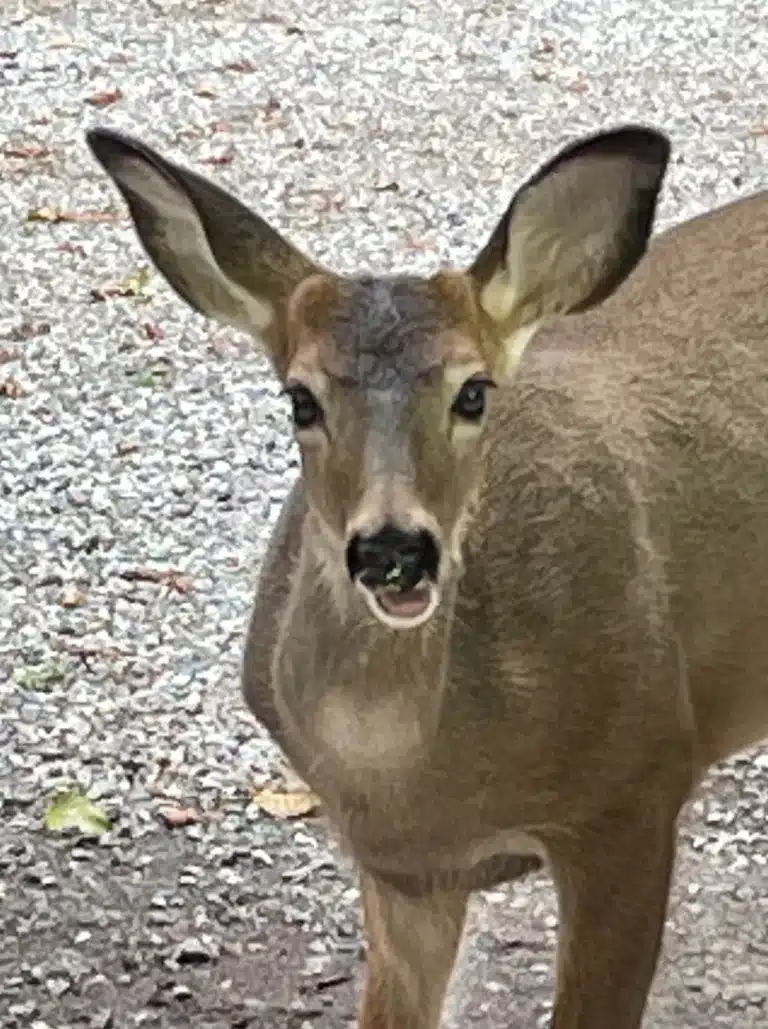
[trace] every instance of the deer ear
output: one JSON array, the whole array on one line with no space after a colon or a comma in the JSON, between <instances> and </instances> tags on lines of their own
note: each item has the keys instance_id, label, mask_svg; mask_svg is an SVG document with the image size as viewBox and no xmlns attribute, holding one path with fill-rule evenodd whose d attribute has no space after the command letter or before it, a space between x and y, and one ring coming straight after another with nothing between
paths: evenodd
<instances>
[{"instance_id":1,"label":"deer ear","mask_svg":"<svg viewBox=\"0 0 768 1029\"><path fill-rule=\"evenodd\" d=\"M521 187L471 269L481 306L492 323L504 353L502 364L512 374L525 346L542 321L553 315L582 311L606 299L632 271L645 252L653 226L659 193L669 160L670 145L666 136L649 128L626 126L583 139L564 149L538 171Z\"/></svg>"},{"instance_id":2,"label":"deer ear","mask_svg":"<svg viewBox=\"0 0 768 1029\"><path fill-rule=\"evenodd\" d=\"M100 128L87 132L88 145L127 203L137 234L148 255L176 292L198 312L261 338L279 372L286 362L284 320L289 299L298 284L320 269L284 239L277 231L228 193L205 178L168 161L146 145L126 135Z\"/></svg>"}]
</instances>

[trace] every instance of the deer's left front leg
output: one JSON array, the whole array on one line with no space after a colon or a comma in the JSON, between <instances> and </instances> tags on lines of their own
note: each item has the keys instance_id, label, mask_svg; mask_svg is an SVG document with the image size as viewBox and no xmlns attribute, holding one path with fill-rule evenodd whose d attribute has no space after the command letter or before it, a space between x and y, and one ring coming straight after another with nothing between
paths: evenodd
<instances>
[{"instance_id":1,"label":"deer's left front leg","mask_svg":"<svg viewBox=\"0 0 768 1029\"><path fill-rule=\"evenodd\" d=\"M555 1009L551 1029L637 1029L641 1024L661 945L675 851L677 804L658 807L658 795L638 796L631 808L610 813L566 841L561 840L550 849L550 859L559 897L560 929L558 942Z\"/></svg>"},{"instance_id":2,"label":"deer's left front leg","mask_svg":"<svg viewBox=\"0 0 768 1029\"><path fill-rule=\"evenodd\" d=\"M409 895L370 872L363 871L361 881L366 930L369 944L366 978L358 1029L438 1029L446 992L461 938L469 895L466 890L429 890L420 895Z\"/></svg>"}]
</instances>

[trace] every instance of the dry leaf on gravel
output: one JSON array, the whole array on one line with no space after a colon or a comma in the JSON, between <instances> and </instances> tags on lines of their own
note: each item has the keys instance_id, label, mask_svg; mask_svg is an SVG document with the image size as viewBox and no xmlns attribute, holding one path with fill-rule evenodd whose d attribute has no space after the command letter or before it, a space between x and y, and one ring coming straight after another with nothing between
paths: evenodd
<instances>
[{"instance_id":1,"label":"dry leaf on gravel","mask_svg":"<svg viewBox=\"0 0 768 1029\"><path fill-rule=\"evenodd\" d=\"M246 59L231 61L223 66L223 70L246 74L255 73L258 69L252 62Z\"/></svg>"},{"instance_id":2,"label":"dry leaf on gravel","mask_svg":"<svg viewBox=\"0 0 768 1029\"><path fill-rule=\"evenodd\" d=\"M25 159L34 159L44 157L50 155L50 149L43 144L35 143L29 143L27 144L9 144L4 147L2 151L3 156L8 158Z\"/></svg>"},{"instance_id":3,"label":"dry leaf on gravel","mask_svg":"<svg viewBox=\"0 0 768 1029\"><path fill-rule=\"evenodd\" d=\"M60 605L65 608L73 608L83 606L87 604L87 594L79 587L75 583L66 586L61 594Z\"/></svg>"},{"instance_id":4,"label":"dry leaf on gravel","mask_svg":"<svg viewBox=\"0 0 768 1029\"><path fill-rule=\"evenodd\" d=\"M437 245L434 239L426 238L420 238L410 233L406 238L405 245L408 249L420 252L431 252L437 250Z\"/></svg>"},{"instance_id":5,"label":"dry leaf on gravel","mask_svg":"<svg viewBox=\"0 0 768 1029\"><path fill-rule=\"evenodd\" d=\"M202 163L214 166L219 166L231 164L233 161L235 156L233 152L226 152L226 153L210 156L202 159Z\"/></svg>"},{"instance_id":6,"label":"dry leaf on gravel","mask_svg":"<svg viewBox=\"0 0 768 1029\"><path fill-rule=\"evenodd\" d=\"M140 567L132 569L127 569L119 574L122 579L133 582L147 582L165 586L181 594L187 594L194 591L194 583L191 577L176 569L157 569L149 567Z\"/></svg>"},{"instance_id":7,"label":"dry leaf on gravel","mask_svg":"<svg viewBox=\"0 0 768 1029\"><path fill-rule=\"evenodd\" d=\"M281 112L282 106L279 100L275 96L270 96L264 105L262 110L264 115L267 120L271 120Z\"/></svg>"},{"instance_id":8,"label":"dry leaf on gravel","mask_svg":"<svg viewBox=\"0 0 768 1029\"><path fill-rule=\"evenodd\" d=\"M320 806L320 799L308 789L293 790L289 791L267 788L263 788L254 793L253 800L260 809L274 818L285 819L310 817L316 813Z\"/></svg>"},{"instance_id":9,"label":"dry leaf on gravel","mask_svg":"<svg viewBox=\"0 0 768 1029\"><path fill-rule=\"evenodd\" d=\"M116 456L125 456L137 452L140 448L139 443L134 440L128 439L117 441L115 448Z\"/></svg>"},{"instance_id":10,"label":"dry leaf on gravel","mask_svg":"<svg viewBox=\"0 0 768 1029\"><path fill-rule=\"evenodd\" d=\"M154 341L163 339L165 334L161 326L151 322L144 322L141 327L143 335L149 340Z\"/></svg>"},{"instance_id":11,"label":"dry leaf on gravel","mask_svg":"<svg viewBox=\"0 0 768 1029\"><path fill-rule=\"evenodd\" d=\"M77 254L79 256L86 256L86 249L80 244L69 241L65 241L57 246L56 249L61 252L73 254Z\"/></svg>"},{"instance_id":12,"label":"dry leaf on gravel","mask_svg":"<svg viewBox=\"0 0 768 1029\"><path fill-rule=\"evenodd\" d=\"M149 297L153 292L152 272L149 266L142 266L136 273L122 282L108 284L101 287L93 287L90 291L91 299L95 301L103 301L110 298L121 297Z\"/></svg>"},{"instance_id":13,"label":"dry leaf on gravel","mask_svg":"<svg viewBox=\"0 0 768 1029\"><path fill-rule=\"evenodd\" d=\"M123 95L122 91L118 88L111 90L102 91L85 98L85 102L90 105L95 107L102 108L112 105L122 99Z\"/></svg>"},{"instance_id":14,"label":"dry leaf on gravel","mask_svg":"<svg viewBox=\"0 0 768 1029\"><path fill-rule=\"evenodd\" d=\"M8 376L5 380L0 381L0 395L14 400L22 398L27 395L27 390L20 381L12 376Z\"/></svg>"},{"instance_id":15,"label":"dry leaf on gravel","mask_svg":"<svg viewBox=\"0 0 768 1029\"><path fill-rule=\"evenodd\" d=\"M113 211L78 211L64 210L54 206L42 206L38 208L29 209L25 220L32 222L46 222L50 223L71 222L114 222L119 220L119 215Z\"/></svg>"},{"instance_id":16,"label":"dry leaf on gravel","mask_svg":"<svg viewBox=\"0 0 768 1029\"><path fill-rule=\"evenodd\" d=\"M159 817L164 821L169 828L179 828L194 824L200 821L200 813L192 808L173 806L159 808L158 813Z\"/></svg>"}]
</instances>

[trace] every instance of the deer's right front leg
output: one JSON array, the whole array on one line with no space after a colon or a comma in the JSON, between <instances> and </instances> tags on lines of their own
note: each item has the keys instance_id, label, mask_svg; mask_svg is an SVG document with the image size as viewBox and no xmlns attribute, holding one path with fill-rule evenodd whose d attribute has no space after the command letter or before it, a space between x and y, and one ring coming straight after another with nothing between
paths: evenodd
<instances>
[{"instance_id":1,"label":"deer's right front leg","mask_svg":"<svg viewBox=\"0 0 768 1029\"><path fill-rule=\"evenodd\" d=\"M365 927L368 940L368 960L359 1029L438 1029L445 996L463 930L469 893L463 890L433 890L417 896L406 894L370 873L363 872L361 882Z\"/></svg>"}]
</instances>

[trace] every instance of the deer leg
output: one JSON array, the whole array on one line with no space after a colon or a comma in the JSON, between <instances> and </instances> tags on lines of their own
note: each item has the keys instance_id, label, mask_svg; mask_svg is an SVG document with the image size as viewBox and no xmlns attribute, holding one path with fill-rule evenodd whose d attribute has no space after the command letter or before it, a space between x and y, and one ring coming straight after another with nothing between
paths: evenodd
<instances>
[{"instance_id":1,"label":"deer leg","mask_svg":"<svg viewBox=\"0 0 768 1029\"><path fill-rule=\"evenodd\" d=\"M359 1025L360 1029L438 1029L445 996L463 930L469 893L465 890L430 890L418 895L407 894L372 874L365 872L361 882L365 927L368 940L368 957L365 984Z\"/></svg>"},{"instance_id":2,"label":"deer leg","mask_svg":"<svg viewBox=\"0 0 768 1029\"><path fill-rule=\"evenodd\" d=\"M641 1023L661 944L674 859L677 810L661 813L656 805L657 797L649 797L647 809L614 813L565 842L560 839L550 852L551 866L558 892L560 913L556 982L556 1000L551 1029L638 1029Z\"/></svg>"}]
</instances>

